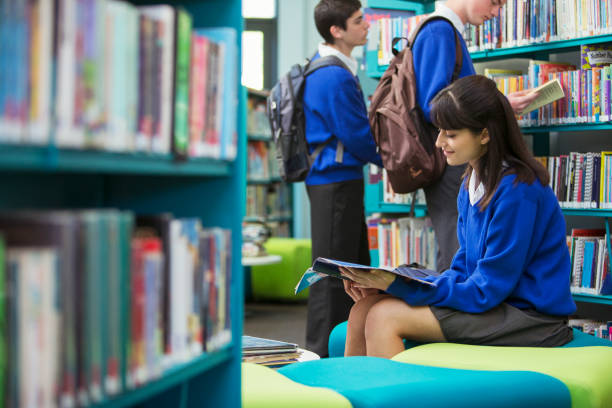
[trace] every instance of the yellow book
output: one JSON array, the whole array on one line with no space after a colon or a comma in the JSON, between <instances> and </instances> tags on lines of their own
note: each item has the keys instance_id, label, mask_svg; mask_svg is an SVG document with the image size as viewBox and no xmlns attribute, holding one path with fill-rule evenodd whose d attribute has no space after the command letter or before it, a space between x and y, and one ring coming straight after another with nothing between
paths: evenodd
<instances>
[{"instance_id":1,"label":"yellow book","mask_svg":"<svg viewBox=\"0 0 612 408\"><path fill-rule=\"evenodd\" d=\"M538 92L538 97L521 112L521 116L522 115L539 108L552 102L565 97L565 94L558 78L555 78L543 84L538 87L533 89L532 92Z\"/></svg>"}]
</instances>

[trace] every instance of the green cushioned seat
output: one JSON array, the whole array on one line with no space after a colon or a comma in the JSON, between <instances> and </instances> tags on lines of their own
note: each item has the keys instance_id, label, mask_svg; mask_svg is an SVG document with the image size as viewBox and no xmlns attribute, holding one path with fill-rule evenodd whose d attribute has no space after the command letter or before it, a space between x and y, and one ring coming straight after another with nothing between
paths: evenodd
<instances>
[{"instance_id":1,"label":"green cushioned seat","mask_svg":"<svg viewBox=\"0 0 612 408\"><path fill-rule=\"evenodd\" d=\"M478 346L448 343L434 343L415 347L398 354L392 359L396 361L415 364L424 364L431 366L476 370L523 370L547 374L560 380L568 387L573 407L612 407L612 377L610 371L612 364L612 347L598 346L556 348Z\"/></svg>"},{"instance_id":2,"label":"green cushioned seat","mask_svg":"<svg viewBox=\"0 0 612 408\"><path fill-rule=\"evenodd\" d=\"M277 238L269 238L264 245L266 250L269 254L280 255L283 260L279 263L270 265L254 266L251 269L251 280L252 296L255 301L271 300L278 301L294 301L307 299L308 295L308 290L303 291L296 295L294 293L295 288L304 272L310 267L312 262L311 255L311 241L307 239Z\"/></svg>"},{"instance_id":3,"label":"green cushioned seat","mask_svg":"<svg viewBox=\"0 0 612 408\"><path fill-rule=\"evenodd\" d=\"M351 404L346 398L331 389L306 386L291 380L271 368L251 363L242 363L242 406L246 408L283 408L288 407L305 408L318 407L341 408L350 408Z\"/></svg>"},{"instance_id":4,"label":"green cushioned seat","mask_svg":"<svg viewBox=\"0 0 612 408\"><path fill-rule=\"evenodd\" d=\"M567 387L560 381L550 376L530 371L485 371L452 369L403 363L375 357L345 357L324 359L289 365L277 371L292 380L309 386L330 388L345 396L355 408L414 407L441 408L477 408L484 407L507 408L522 407L557 408L570 406L570 397Z\"/></svg>"}]
</instances>

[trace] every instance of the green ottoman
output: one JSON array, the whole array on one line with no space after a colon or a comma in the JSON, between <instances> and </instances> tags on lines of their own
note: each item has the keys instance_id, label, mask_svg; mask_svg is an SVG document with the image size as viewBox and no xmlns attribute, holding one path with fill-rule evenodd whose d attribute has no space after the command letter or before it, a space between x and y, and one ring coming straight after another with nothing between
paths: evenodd
<instances>
[{"instance_id":1,"label":"green ottoman","mask_svg":"<svg viewBox=\"0 0 612 408\"><path fill-rule=\"evenodd\" d=\"M553 408L570 407L570 395L566 386L560 381L550 376L530 371L486 371L453 369L402 363L376 357L345 357L324 359L288 365L277 371L294 381L313 387L327 387L345 396L355 408L413 407L428 408L507 408L524 407Z\"/></svg>"},{"instance_id":2,"label":"green ottoman","mask_svg":"<svg viewBox=\"0 0 612 408\"><path fill-rule=\"evenodd\" d=\"M344 397L331 389L307 386L294 382L271 368L251 363L242 363L242 406L246 408L283 408L288 407L305 408L318 407L341 408L352 408L350 402Z\"/></svg>"},{"instance_id":3,"label":"green ottoman","mask_svg":"<svg viewBox=\"0 0 612 408\"><path fill-rule=\"evenodd\" d=\"M612 377L610 371L612 364L612 348L603 346L570 347L560 348L512 347L480 346L447 343L432 343L411 348L395 356L393 360L400 362L432 366L476 370L519 370L527 372L537 372L557 378L565 384L569 390L573 407L612 407Z\"/></svg>"},{"instance_id":4,"label":"green ottoman","mask_svg":"<svg viewBox=\"0 0 612 408\"><path fill-rule=\"evenodd\" d=\"M258 301L287 301L291 302L308 299L308 290L303 291L296 295L294 293L295 288L304 272L311 266L311 239L275 238L270 238L264 245L266 250L269 254L280 255L283 260L279 263L270 265L256 266L251 267L251 284L253 300Z\"/></svg>"}]
</instances>

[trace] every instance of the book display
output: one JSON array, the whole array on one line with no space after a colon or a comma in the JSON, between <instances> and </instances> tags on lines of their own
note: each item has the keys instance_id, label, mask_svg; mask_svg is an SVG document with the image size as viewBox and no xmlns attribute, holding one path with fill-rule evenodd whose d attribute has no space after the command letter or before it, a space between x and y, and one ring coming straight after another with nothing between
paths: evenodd
<instances>
[{"instance_id":1,"label":"book display","mask_svg":"<svg viewBox=\"0 0 612 408\"><path fill-rule=\"evenodd\" d=\"M144 1L19 0L0 3L0 220L0 396L0 407L41 406L55 407L206 406L240 407L240 393L228 392L240 388L243 287L241 259L241 224L245 206L246 162L246 102L238 80L242 25L241 1L177 1L170 6Z\"/></svg>"},{"instance_id":2,"label":"book display","mask_svg":"<svg viewBox=\"0 0 612 408\"><path fill-rule=\"evenodd\" d=\"M291 237L292 207L292 186L283 182L280 177L276 156L275 145L272 138L269 121L266 112L266 99L268 95L267 91L248 89L247 110L247 201L245 222L256 222L265 223L274 237Z\"/></svg>"},{"instance_id":3,"label":"book display","mask_svg":"<svg viewBox=\"0 0 612 408\"><path fill-rule=\"evenodd\" d=\"M568 218L568 247L571 251L574 269L572 285L575 301L603 305L612 305L612 296L608 293L610 274L608 258L610 237L607 219L612 213L608 207L609 178L607 159L612 142L605 139L606 133L612 130L610 111L610 55L612 48L612 22L604 2L596 1L587 4L579 1L509 1L501 9L499 15L478 27L468 27L464 35L477 70L495 80L500 90L505 93L541 86L555 86L543 96L546 104L520 117L523 133L528 136L535 155L539 156L551 174L551 186L559 199L563 212ZM385 202L382 173L369 171L370 184L366 184L366 210L369 215L375 213L379 219L410 213L411 205ZM368 8L413 11L416 15L433 11L433 1L398 1L368 0ZM379 78L386 68L386 62L378 58L378 45L369 45L366 54L368 76ZM579 132L575 138L587 137L598 142L584 142L586 147L576 147L577 141L564 151L565 144L558 140L574 137L570 132ZM374 261L382 248L380 239L385 236L372 228L369 235L378 239L370 241ZM593 235L581 236L581 223L590 222L599 228L590 228ZM420 216L427 215L425 206L416 205L413 211ZM520 59L520 68L510 63ZM604 225L596 221L598 217L604 218ZM399 233L391 232L395 237L399 240Z\"/></svg>"}]
</instances>

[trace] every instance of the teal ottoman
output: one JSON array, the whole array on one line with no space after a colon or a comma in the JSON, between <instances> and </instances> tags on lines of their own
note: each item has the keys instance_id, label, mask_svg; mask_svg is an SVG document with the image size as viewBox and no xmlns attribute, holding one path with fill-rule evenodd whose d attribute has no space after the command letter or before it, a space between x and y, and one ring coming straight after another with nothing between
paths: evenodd
<instances>
[{"instance_id":1,"label":"teal ottoman","mask_svg":"<svg viewBox=\"0 0 612 408\"><path fill-rule=\"evenodd\" d=\"M376 408L405 406L429 408L467 408L492 407L501 408L528 407L553 408L570 407L570 395L566 386L560 381L550 376L534 372L524 371L480 371L444 368L402 363L386 359L371 357L345 357L325 359L289 365L277 371L293 381L312 387L326 387L346 397L355 408Z\"/></svg>"},{"instance_id":2,"label":"teal ottoman","mask_svg":"<svg viewBox=\"0 0 612 408\"><path fill-rule=\"evenodd\" d=\"M251 286L253 301L276 301L293 302L308 299L308 289L294 295L295 288L304 272L311 266L311 241L307 239L279 238L270 238L265 242L264 247L269 254L280 255L282 259L280 263L269 265L255 266L251 267Z\"/></svg>"},{"instance_id":3,"label":"teal ottoman","mask_svg":"<svg viewBox=\"0 0 612 408\"><path fill-rule=\"evenodd\" d=\"M329 338L328 343L329 357L339 357L344 356L345 342L346 340L347 322L344 322L337 325L332 331ZM590 346L603 346L612 347L612 342L608 340L600 338L584 333L577 329L573 329L574 339L562 347L563 348L581 347ZM404 341L405 345L407 349L424 344L422 343L408 341Z\"/></svg>"}]
</instances>

